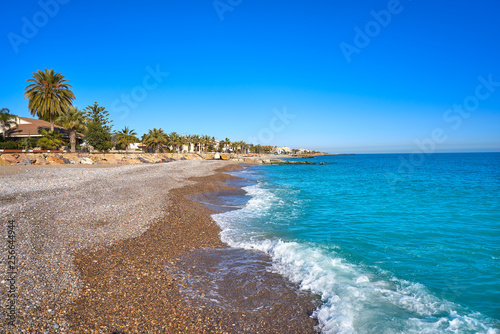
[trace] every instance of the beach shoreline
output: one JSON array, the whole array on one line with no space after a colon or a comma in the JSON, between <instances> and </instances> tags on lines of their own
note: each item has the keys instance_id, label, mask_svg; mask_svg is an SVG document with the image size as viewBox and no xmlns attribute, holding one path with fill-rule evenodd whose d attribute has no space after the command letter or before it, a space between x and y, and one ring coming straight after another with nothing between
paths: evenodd
<instances>
[{"instance_id":1,"label":"beach shoreline","mask_svg":"<svg viewBox=\"0 0 500 334\"><path fill-rule=\"evenodd\" d=\"M31 179L50 173L49 179L58 177L58 172L74 178L80 173L85 174L82 180L68 181L61 186L57 184L52 188L33 190L25 172L0 176L0 182L20 178L18 186L24 187L23 192L11 185L11 196L2 196L1 204L9 209L2 220L13 219L18 223L20 257L25 257L21 272L34 274L42 284L26 284L21 275L18 283L20 294L41 293L41 299L30 305L30 296L20 296L18 328L74 333L79 332L119 332L123 333L154 332L265 332L270 333L289 332L314 333L317 322L309 316L316 306L313 297L297 293L296 288L286 284L285 289L290 289L290 303L299 306L292 311L274 305L276 313L242 311L196 305L180 292L180 280L167 273L165 266L175 266L179 259L194 249L209 247L225 248L219 237L220 229L210 217L213 212L204 205L187 198L192 195L216 191L233 192L241 194L242 190L227 187L223 183L232 176L224 173L239 167L239 163L216 161L179 161L165 164L91 169L63 168L64 172L56 168L38 169ZM39 219L36 214L20 216L14 209L24 200L27 207L56 196L66 196L62 202L68 204L73 198L67 196L71 189L89 187L92 180L112 179L110 186L122 184L124 176L131 184L123 190L118 187L115 191L133 193L117 200L130 204L135 196L137 207L129 207L117 217L112 218L119 207L112 207L117 203L100 203L108 208L89 219L80 219L80 224L68 224L68 230L79 229L80 237L91 237L92 232L84 231L86 227L102 237L87 243L72 239L67 243L33 238L34 231L26 231L34 226L33 220ZM58 224L38 225L38 232L50 239L51 235L64 235L63 219ZM113 189L100 195L98 189L92 188L88 195L103 196L113 194ZM5 314L3 314L2 327L8 332L13 329L5 326ZM57 294L57 298L43 299L48 293ZM49 210L41 216L46 217L58 210ZM157 189L152 195L144 197L153 187ZM139 194L136 188L140 183L144 189ZM36 249L36 254L30 253L26 246ZM122 233L120 237L105 239L112 235ZM60 282L45 282L58 277ZM128 216L128 224L119 223ZM54 268L54 264L63 264L61 268ZM84 204L77 212L86 210ZM54 252L55 245L63 247ZM129 223L136 220L133 229ZM56 259L47 262L48 256Z\"/></svg>"}]
</instances>

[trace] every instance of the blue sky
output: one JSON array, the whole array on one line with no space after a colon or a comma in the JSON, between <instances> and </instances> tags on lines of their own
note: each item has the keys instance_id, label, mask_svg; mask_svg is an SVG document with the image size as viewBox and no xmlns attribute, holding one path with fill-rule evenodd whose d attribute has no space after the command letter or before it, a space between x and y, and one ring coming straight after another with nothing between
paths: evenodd
<instances>
[{"instance_id":1,"label":"blue sky","mask_svg":"<svg viewBox=\"0 0 500 334\"><path fill-rule=\"evenodd\" d=\"M13 114L30 117L23 95L27 80L37 69L52 68L69 79L76 97L74 104L82 109L96 101L109 110L116 130L128 125L141 134L154 127L160 127L169 132L209 134L219 139L243 140L256 143L308 148L330 152L409 152L500 151L500 4L497 0L469 1L392 0L388 1L325 1L203 0L122 1L66 0L26 1L6 2L0 15L2 71L0 106L9 108Z\"/></svg>"}]
</instances>

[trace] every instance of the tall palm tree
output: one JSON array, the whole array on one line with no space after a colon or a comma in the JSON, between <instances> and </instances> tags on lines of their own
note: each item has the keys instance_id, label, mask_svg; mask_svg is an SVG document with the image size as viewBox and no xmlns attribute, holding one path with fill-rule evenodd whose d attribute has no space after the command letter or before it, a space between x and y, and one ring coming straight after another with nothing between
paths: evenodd
<instances>
[{"instance_id":1,"label":"tall palm tree","mask_svg":"<svg viewBox=\"0 0 500 334\"><path fill-rule=\"evenodd\" d=\"M182 153L183 149L184 146L186 145L190 145L188 141L187 136L182 136L181 134L180 138L179 151L179 153Z\"/></svg>"},{"instance_id":2,"label":"tall palm tree","mask_svg":"<svg viewBox=\"0 0 500 334\"><path fill-rule=\"evenodd\" d=\"M224 140L220 140L219 143L219 149L218 147L219 152L223 153L221 152L223 152L223 148L225 147L226 143Z\"/></svg>"},{"instance_id":3,"label":"tall palm tree","mask_svg":"<svg viewBox=\"0 0 500 334\"><path fill-rule=\"evenodd\" d=\"M165 145L168 143L168 136L161 128L157 129L158 128L153 128L153 130L149 130L148 134L145 135L143 141L145 145L149 148L153 148L155 152L155 153L159 153L160 149Z\"/></svg>"},{"instance_id":4,"label":"tall palm tree","mask_svg":"<svg viewBox=\"0 0 500 334\"><path fill-rule=\"evenodd\" d=\"M175 132L171 132L169 135L169 145L171 145L174 151L177 150L178 150L178 148L181 144L181 136Z\"/></svg>"},{"instance_id":5,"label":"tall palm tree","mask_svg":"<svg viewBox=\"0 0 500 334\"><path fill-rule=\"evenodd\" d=\"M224 143L225 141L225 147L226 145L229 149L231 146L231 142L229 138L225 138Z\"/></svg>"},{"instance_id":6,"label":"tall palm tree","mask_svg":"<svg viewBox=\"0 0 500 334\"><path fill-rule=\"evenodd\" d=\"M68 81L61 73L57 73L52 69L48 70L46 68L44 71L38 70L37 72L33 72L33 77L25 82L32 82L26 87L24 97L29 100L28 107L32 115L37 115L42 117L48 114L50 118L51 127L51 131L53 131L55 118L63 113L63 108L71 106L75 96L71 90L72 86L66 83Z\"/></svg>"},{"instance_id":7,"label":"tall palm tree","mask_svg":"<svg viewBox=\"0 0 500 334\"><path fill-rule=\"evenodd\" d=\"M194 145L195 143L195 139L193 135L187 135L185 136L184 136L187 143L188 149L188 153L191 153L191 147L193 143L193 146L196 146Z\"/></svg>"},{"instance_id":8,"label":"tall palm tree","mask_svg":"<svg viewBox=\"0 0 500 334\"><path fill-rule=\"evenodd\" d=\"M193 134L192 139L194 145L194 149L195 153L197 150L199 154L200 150L200 141L201 139L199 135L194 135Z\"/></svg>"},{"instance_id":9,"label":"tall palm tree","mask_svg":"<svg viewBox=\"0 0 500 334\"><path fill-rule=\"evenodd\" d=\"M0 111L0 128L2 129L2 133L4 140L5 138L7 129L16 124L14 115L11 115L9 109L3 107Z\"/></svg>"},{"instance_id":10,"label":"tall palm tree","mask_svg":"<svg viewBox=\"0 0 500 334\"><path fill-rule=\"evenodd\" d=\"M127 153L128 151L128 146L132 143L138 141L137 134L134 129L130 130L126 125L121 131L117 132L117 141L119 145L125 146Z\"/></svg>"},{"instance_id":11,"label":"tall palm tree","mask_svg":"<svg viewBox=\"0 0 500 334\"><path fill-rule=\"evenodd\" d=\"M201 153L202 149L205 153L205 150L207 142L207 137L209 136L202 135L200 136L198 136L199 150Z\"/></svg>"},{"instance_id":12,"label":"tall palm tree","mask_svg":"<svg viewBox=\"0 0 500 334\"><path fill-rule=\"evenodd\" d=\"M77 131L82 132L87 130L86 123L87 119L84 117L83 112L76 107L64 107L64 113L56 119L56 123L61 126L69 130L70 132L70 138L71 152L76 152L76 135Z\"/></svg>"}]
</instances>

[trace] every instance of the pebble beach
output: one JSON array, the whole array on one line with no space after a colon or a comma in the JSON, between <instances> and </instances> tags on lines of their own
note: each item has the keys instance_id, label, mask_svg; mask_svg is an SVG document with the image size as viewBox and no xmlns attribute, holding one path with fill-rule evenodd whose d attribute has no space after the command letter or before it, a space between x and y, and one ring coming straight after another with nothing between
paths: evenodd
<instances>
[{"instance_id":1,"label":"pebble beach","mask_svg":"<svg viewBox=\"0 0 500 334\"><path fill-rule=\"evenodd\" d=\"M179 260L194 250L209 247L227 248L219 239L220 229L210 217L212 212L203 205L187 198L195 194L217 191L243 191L227 187L224 183L231 176L222 172L238 168L238 163L225 161L185 161L160 164L78 167L0 167L0 203L4 241L2 247L0 271L7 273L7 225L10 220L14 222L17 273L15 283L17 289L15 326L9 325L7 308L0 315L0 329L6 333L182 333L314 333L315 320L309 316L316 306L315 298L299 292L294 286L279 276L271 273L262 280L271 282L271 286L279 286L281 303L269 303L271 296L262 296L261 303L267 307L261 310L230 310L192 302L190 297L182 293L185 282L182 277L172 275L168 269L191 264ZM10 283L3 279L0 283L0 295L7 296Z\"/></svg>"}]
</instances>

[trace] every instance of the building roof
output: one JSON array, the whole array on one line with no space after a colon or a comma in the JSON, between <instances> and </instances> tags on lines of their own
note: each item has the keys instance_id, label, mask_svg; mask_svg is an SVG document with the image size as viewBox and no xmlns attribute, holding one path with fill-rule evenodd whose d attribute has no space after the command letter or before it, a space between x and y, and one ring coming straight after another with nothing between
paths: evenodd
<instances>
[{"instance_id":1,"label":"building roof","mask_svg":"<svg viewBox=\"0 0 500 334\"><path fill-rule=\"evenodd\" d=\"M40 130L44 129L50 131L51 123L43 120L28 118L16 116L16 127L11 128L6 131L6 135L12 137L26 137L30 136L35 137L40 137ZM61 133L62 137L69 137L70 131L60 126L54 125L54 131ZM85 136L82 134L77 132L76 135L77 138L82 138Z\"/></svg>"}]
</instances>

